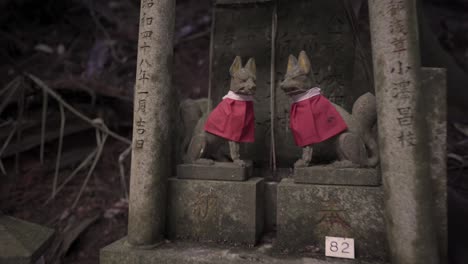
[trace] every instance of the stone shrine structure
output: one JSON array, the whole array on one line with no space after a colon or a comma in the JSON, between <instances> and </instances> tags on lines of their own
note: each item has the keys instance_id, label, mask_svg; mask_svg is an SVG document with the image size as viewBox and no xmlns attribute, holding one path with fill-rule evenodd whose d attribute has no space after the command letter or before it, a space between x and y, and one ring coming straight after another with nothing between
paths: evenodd
<instances>
[{"instance_id":1,"label":"stone shrine structure","mask_svg":"<svg viewBox=\"0 0 468 264\"><path fill-rule=\"evenodd\" d=\"M241 157L252 161L250 168L240 168L228 163L211 167L188 163L175 165L170 146L176 144L170 120L175 120L171 108L175 102L170 88L172 49L175 3L170 0L142 0L135 104L128 236L101 250L101 264L134 263L245 263L392 263L396 264L447 263L446 174L445 166L446 94L445 70L420 66L416 4L415 0L368 0L370 32L357 32L348 7L338 0L317 1L299 0L217 0L214 8L213 61L211 95L212 105L218 104L227 90L230 78L228 71L234 57L255 58L257 69L255 104L256 129L255 142L241 150ZM288 124L290 100L278 87L284 75L289 54L298 54L302 49L310 55L314 74L326 97L349 112L358 97L368 92L375 94L377 118L376 135L378 139L380 162L378 167L337 166L329 163L334 157L327 158L327 149L317 146L317 159L311 167L293 169L292 165L301 154L301 149L295 145ZM354 238L356 260L348 261L325 257L325 236ZM192 120L190 128L195 130L197 116L182 116L183 120ZM183 104L193 110L200 107L196 101L187 101ZM192 136L189 129L184 135ZM370 39L357 37L367 35Z\"/></svg>"}]
</instances>

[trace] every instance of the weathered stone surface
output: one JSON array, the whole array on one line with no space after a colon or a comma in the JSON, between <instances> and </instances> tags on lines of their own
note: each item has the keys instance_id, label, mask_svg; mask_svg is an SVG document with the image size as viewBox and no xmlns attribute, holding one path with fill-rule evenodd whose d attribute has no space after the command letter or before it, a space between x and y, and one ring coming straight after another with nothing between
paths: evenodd
<instances>
[{"instance_id":1,"label":"weathered stone surface","mask_svg":"<svg viewBox=\"0 0 468 264\"><path fill-rule=\"evenodd\" d=\"M132 249L125 245L125 238L124 238L102 249L100 253L100 264L121 264L125 263L152 264L258 264L262 263L275 264L387 264L383 262L367 262L360 260L345 260L321 257L320 259L296 256L284 257L276 257L269 254L268 250L272 246L268 244L249 249L242 249L230 247L225 247L184 242L170 243L165 244L155 249L147 250Z\"/></svg>"},{"instance_id":2,"label":"weathered stone surface","mask_svg":"<svg viewBox=\"0 0 468 264\"><path fill-rule=\"evenodd\" d=\"M170 238L187 239L201 241L212 241L235 244L255 245L263 229L264 213L264 191L264 183L262 178L253 178L242 182L230 181L217 181L174 179L169 179L169 205L168 234Z\"/></svg>"},{"instance_id":3,"label":"weathered stone surface","mask_svg":"<svg viewBox=\"0 0 468 264\"><path fill-rule=\"evenodd\" d=\"M328 166L314 166L299 168L295 168L294 173L294 182L299 183L323 184L336 185L344 185L367 186L377 186L381 185L381 177L377 170L373 168L337 168L330 165Z\"/></svg>"},{"instance_id":4,"label":"weathered stone surface","mask_svg":"<svg viewBox=\"0 0 468 264\"><path fill-rule=\"evenodd\" d=\"M385 212L387 232L390 250L391 262L397 264L434 264L440 262L438 246L433 208L431 170L431 149L428 143L431 139L430 126L426 119L426 115L430 108L429 103L434 95L421 86L421 62L416 0L390 1L369 1L369 12L372 44L374 75L377 104L380 160L383 185L385 193Z\"/></svg>"},{"instance_id":5,"label":"weathered stone surface","mask_svg":"<svg viewBox=\"0 0 468 264\"><path fill-rule=\"evenodd\" d=\"M173 125L171 115L176 113L172 109L175 105L173 101L171 83L175 13L175 0L161 0L149 3L148 1L141 1L141 5L135 91L134 102L134 117L129 204L128 237L131 244L135 246L147 246L159 243L164 237L167 180L167 175L172 175L171 156L173 152L170 132Z\"/></svg>"},{"instance_id":6,"label":"weathered stone surface","mask_svg":"<svg viewBox=\"0 0 468 264\"><path fill-rule=\"evenodd\" d=\"M435 216L435 225L437 228L437 238L439 247L440 259L440 264L448 263L448 245L447 200L447 158L446 145L447 105L447 92L446 73L445 69L435 68L422 68L422 86L427 93L432 94L429 98L426 116L430 128L431 168L432 188L433 192Z\"/></svg>"},{"instance_id":7,"label":"weathered stone surface","mask_svg":"<svg viewBox=\"0 0 468 264\"><path fill-rule=\"evenodd\" d=\"M377 187L298 184L294 183L292 179L283 179L278 186L277 237L277 245L278 250L286 249L292 251L300 251L310 246L320 247L320 253L324 255L325 236L332 236L355 238L356 259L364 259L385 260L387 255L387 245L383 213L383 192L381 188Z\"/></svg>"},{"instance_id":8,"label":"weathered stone surface","mask_svg":"<svg viewBox=\"0 0 468 264\"><path fill-rule=\"evenodd\" d=\"M29 264L34 262L43 254L45 249L53 238L54 230L35 224L24 221L3 215L0 214L0 263L5 264Z\"/></svg>"},{"instance_id":9,"label":"weathered stone surface","mask_svg":"<svg viewBox=\"0 0 468 264\"><path fill-rule=\"evenodd\" d=\"M276 226L277 204L277 189L278 183L276 182L265 182L264 189L265 187L264 194L264 201L265 215L264 213L265 221L265 231L267 232L271 232L276 230Z\"/></svg>"},{"instance_id":10,"label":"weathered stone surface","mask_svg":"<svg viewBox=\"0 0 468 264\"><path fill-rule=\"evenodd\" d=\"M216 162L212 165L198 164L182 164L177 166L177 177L181 179L191 179L212 180L235 181L244 181L252 176L253 167L250 161L246 167L241 167L238 165L231 162Z\"/></svg>"}]
</instances>

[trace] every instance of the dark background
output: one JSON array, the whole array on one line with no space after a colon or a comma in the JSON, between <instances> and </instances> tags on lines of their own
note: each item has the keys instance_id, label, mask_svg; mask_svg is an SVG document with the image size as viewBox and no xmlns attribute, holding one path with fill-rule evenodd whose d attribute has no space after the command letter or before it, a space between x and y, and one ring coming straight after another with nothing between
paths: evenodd
<instances>
[{"instance_id":1,"label":"dark background","mask_svg":"<svg viewBox=\"0 0 468 264\"><path fill-rule=\"evenodd\" d=\"M63 100L92 120L99 118L113 131L126 138L131 138L133 101L133 87L135 80L139 10L139 0L43 0L0 0L0 151L0 156L7 174L0 173L0 210L6 214L54 228L59 233L46 255L46 263L98 263L99 249L126 235L127 217L126 184L129 178L129 157L118 158L129 146L123 141L108 136L97 166L87 178L90 164L75 175L53 199L46 203L52 193L58 146L63 142L57 180L60 185L91 152L97 149L95 129L68 110L64 112L66 119L63 133L60 133L60 103L48 96L47 125L45 132L44 161L40 162L41 126L41 114L44 104L42 92L37 83L22 75L27 73L37 77L50 89L58 93ZM207 95L211 14L211 0L177 0L177 10L173 86L179 93L179 98L199 98ZM468 146L468 104L464 104L468 82L450 87L450 93L459 100L448 99L451 110L448 126L449 238L452 263L468 263L468 243L464 242L468 236L468 177L467 172ZM468 0L425 0L422 9L437 43L431 43L442 46L444 54L458 70L459 80L468 79ZM423 62L431 59L423 52Z\"/></svg>"}]
</instances>

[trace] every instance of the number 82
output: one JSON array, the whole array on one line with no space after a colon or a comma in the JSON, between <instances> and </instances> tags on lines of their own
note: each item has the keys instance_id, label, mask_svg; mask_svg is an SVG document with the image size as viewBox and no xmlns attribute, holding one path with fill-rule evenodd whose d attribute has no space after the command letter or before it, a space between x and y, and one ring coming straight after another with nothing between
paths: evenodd
<instances>
[{"instance_id":1,"label":"number 82","mask_svg":"<svg viewBox=\"0 0 468 264\"><path fill-rule=\"evenodd\" d=\"M333 240L330 244L330 251L334 252L338 252L339 251L338 242L334 241ZM343 248L342 247L341 253L349 254L351 252L347 251L346 251L349 247L349 243L345 242L342 242L341 245ZM345 247L343 247L344 244Z\"/></svg>"}]
</instances>

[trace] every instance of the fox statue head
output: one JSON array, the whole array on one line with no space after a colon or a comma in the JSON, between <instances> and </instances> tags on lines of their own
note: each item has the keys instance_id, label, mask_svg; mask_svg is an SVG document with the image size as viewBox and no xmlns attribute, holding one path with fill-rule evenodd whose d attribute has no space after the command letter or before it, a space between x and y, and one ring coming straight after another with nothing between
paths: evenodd
<instances>
[{"instance_id":1,"label":"fox statue head","mask_svg":"<svg viewBox=\"0 0 468 264\"><path fill-rule=\"evenodd\" d=\"M242 66L242 62L240 57L237 55L230 69L231 80L230 85L230 90L235 93L243 95L254 95L256 88L255 80L256 82L256 69L255 60L251 57L243 68Z\"/></svg>"},{"instance_id":2,"label":"fox statue head","mask_svg":"<svg viewBox=\"0 0 468 264\"><path fill-rule=\"evenodd\" d=\"M311 88L312 88L318 85L314 77L314 73L312 72L311 65L310 61L305 51L301 51L298 60L295 56L291 55L289 57L286 74L284 80L280 83L280 87L287 95L292 96L305 92Z\"/></svg>"}]
</instances>

